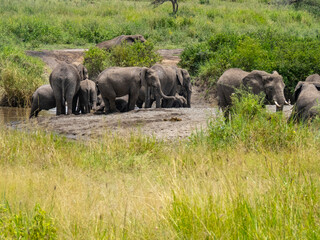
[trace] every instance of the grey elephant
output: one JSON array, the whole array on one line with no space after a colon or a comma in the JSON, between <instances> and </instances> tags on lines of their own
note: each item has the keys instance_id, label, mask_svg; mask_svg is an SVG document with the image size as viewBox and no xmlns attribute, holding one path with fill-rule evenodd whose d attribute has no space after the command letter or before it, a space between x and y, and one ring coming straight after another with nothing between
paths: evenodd
<instances>
[{"instance_id":1,"label":"grey elephant","mask_svg":"<svg viewBox=\"0 0 320 240\"><path fill-rule=\"evenodd\" d=\"M102 96L103 100L105 104L105 112L107 113L114 112L118 111L115 104L115 99L122 96L129 95L128 102L128 111L134 110L135 106L137 100L139 95L139 91L141 87L154 87L156 92L165 99L170 99L174 100L176 98L172 96L165 96L161 90L161 86L159 78L155 70L150 68L142 67L112 67L107 69L100 73L97 79L97 84Z\"/></svg>"},{"instance_id":2,"label":"grey elephant","mask_svg":"<svg viewBox=\"0 0 320 240\"><path fill-rule=\"evenodd\" d=\"M308 76L305 81L306 82L319 82L320 84L320 75L318 74L315 74Z\"/></svg>"},{"instance_id":3,"label":"grey elephant","mask_svg":"<svg viewBox=\"0 0 320 240\"><path fill-rule=\"evenodd\" d=\"M118 111L121 112L127 112L128 104L129 103L125 100L121 98L119 98L115 100L115 104ZM103 114L105 106L104 102L103 102L101 94L99 94L98 97L99 106L95 113L96 114Z\"/></svg>"},{"instance_id":4,"label":"grey elephant","mask_svg":"<svg viewBox=\"0 0 320 240\"><path fill-rule=\"evenodd\" d=\"M191 93L192 95L191 79L189 74L187 70L179 68L172 66L167 66L156 64L150 68L156 71L160 80L161 85L161 89L164 94L168 96L175 96L177 92L186 99L187 103L187 107L191 107ZM153 102L156 101L156 107L158 108L162 106L168 108L173 107L174 101L173 99L163 99L161 104L161 97L158 92L154 91L154 89L146 89L142 88L140 91L137 106L141 108L144 100L146 99L145 107L151 107Z\"/></svg>"},{"instance_id":5,"label":"grey elephant","mask_svg":"<svg viewBox=\"0 0 320 240\"><path fill-rule=\"evenodd\" d=\"M220 108L228 114L228 109L232 102L231 97L236 89L240 89L242 86L247 89L251 91L255 94L265 93L267 101L276 105L277 111L282 111L284 105L289 104L286 100L284 94L284 90L285 84L284 84L282 76L275 71L271 74L264 71L254 70L251 72L247 72L237 68L233 68L226 70L217 82L217 88L218 104Z\"/></svg>"},{"instance_id":6,"label":"grey elephant","mask_svg":"<svg viewBox=\"0 0 320 240\"><path fill-rule=\"evenodd\" d=\"M67 114L75 113L76 107L77 98L76 94L77 94L80 87L80 82L85 76L84 72L85 67L82 64L78 66L71 64L64 63L60 63L55 67L50 75L49 80L51 86L56 100L56 109L57 107L56 115L65 114L65 102L67 102L68 110Z\"/></svg>"},{"instance_id":7,"label":"grey elephant","mask_svg":"<svg viewBox=\"0 0 320 240\"><path fill-rule=\"evenodd\" d=\"M29 117L29 118L36 117L37 117L39 112L42 110L48 110L56 107L56 101L54 96L53 91L50 85L48 84L40 86L35 92L34 92L32 96L31 111Z\"/></svg>"},{"instance_id":8,"label":"grey elephant","mask_svg":"<svg viewBox=\"0 0 320 240\"><path fill-rule=\"evenodd\" d=\"M79 109L77 109L83 113L83 114L90 113L91 109L96 110L97 106L97 88L95 82L94 82L91 80L87 79L80 82L80 88L78 93L79 99L78 105Z\"/></svg>"},{"instance_id":9,"label":"grey elephant","mask_svg":"<svg viewBox=\"0 0 320 240\"><path fill-rule=\"evenodd\" d=\"M144 37L141 35L137 34L135 35L122 35L110 40L102 42L96 45L99 48L103 49L108 50L113 47L120 45L125 42L129 44L131 44L135 42L136 41L143 43L146 41Z\"/></svg>"},{"instance_id":10,"label":"grey elephant","mask_svg":"<svg viewBox=\"0 0 320 240\"><path fill-rule=\"evenodd\" d=\"M303 121L314 118L316 116L320 114L320 82L304 82L300 81L297 85L293 96L295 103L293 109L293 110L289 119L291 120L298 121Z\"/></svg>"}]
</instances>

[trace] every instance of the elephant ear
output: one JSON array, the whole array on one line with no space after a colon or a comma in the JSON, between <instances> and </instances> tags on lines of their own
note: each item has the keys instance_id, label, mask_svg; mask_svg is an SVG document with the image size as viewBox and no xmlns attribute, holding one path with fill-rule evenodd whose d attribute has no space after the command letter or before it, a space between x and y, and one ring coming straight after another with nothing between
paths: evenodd
<instances>
[{"instance_id":1,"label":"elephant ear","mask_svg":"<svg viewBox=\"0 0 320 240\"><path fill-rule=\"evenodd\" d=\"M83 64L79 64L78 66L77 64L77 68L80 76L81 81L87 79L88 77L88 72L86 68Z\"/></svg>"},{"instance_id":2,"label":"elephant ear","mask_svg":"<svg viewBox=\"0 0 320 240\"><path fill-rule=\"evenodd\" d=\"M264 83L265 81L260 71L251 71L247 76L242 79L242 82L245 88L251 88L253 93L258 94L263 90Z\"/></svg>"},{"instance_id":3,"label":"elephant ear","mask_svg":"<svg viewBox=\"0 0 320 240\"><path fill-rule=\"evenodd\" d=\"M305 83L301 81L299 81L295 88L295 90L293 96L294 101L296 102L301 92L303 84Z\"/></svg>"},{"instance_id":4,"label":"elephant ear","mask_svg":"<svg viewBox=\"0 0 320 240\"><path fill-rule=\"evenodd\" d=\"M135 40L130 34L128 37L127 35L123 41L127 42L127 43L131 44L135 42Z\"/></svg>"},{"instance_id":5,"label":"elephant ear","mask_svg":"<svg viewBox=\"0 0 320 240\"><path fill-rule=\"evenodd\" d=\"M183 76L182 69L178 68L176 68L176 75L178 80L181 86L182 85L183 87L184 80Z\"/></svg>"},{"instance_id":6,"label":"elephant ear","mask_svg":"<svg viewBox=\"0 0 320 240\"><path fill-rule=\"evenodd\" d=\"M192 92L192 88L190 80L190 76L187 70L183 69L181 69L181 70L183 77L186 88L188 88L189 91Z\"/></svg>"}]
</instances>

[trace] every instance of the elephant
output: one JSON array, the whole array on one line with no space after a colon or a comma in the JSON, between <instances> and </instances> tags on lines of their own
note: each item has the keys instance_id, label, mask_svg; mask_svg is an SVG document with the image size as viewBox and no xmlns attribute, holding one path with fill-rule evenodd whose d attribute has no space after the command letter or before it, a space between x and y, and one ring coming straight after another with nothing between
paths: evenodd
<instances>
[{"instance_id":1,"label":"elephant","mask_svg":"<svg viewBox=\"0 0 320 240\"><path fill-rule=\"evenodd\" d=\"M177 92L184 97L187 101L186 107L191 107L191 99L192 89L190 80L190 76L187 70L179 68L172 66L167 66L156 64L150 68L156 71L160 80L161 85L161 89L164 94L168 96L175 96ZM173 107L174 99L162 99L163 103L161 105L161 97L158 92L154 91L154 89L149 89L141 88L139 95L139 98L137 102L137 106L141 108L144 100L147 99L145 106L147 108L151 107L153 102L156 101L156 107L158 108L164 106L168 108ZM146 94L147 90L150 93ZM146 95L151 97L146 98Z\"/></svg>"},{"instance_id":2,"label":"elephant","mask_svg":"<svg viewBox=\"0 0 320 240\"><path fill-rule=\"evenodd\" d=\"M164 99L173 100L176 98L173 96L165 96L161 90L161 86L160 81L158 75L154 69L143 67L113 67L105 69L102 73L100 73L97 79L97 84L102 96L103 100L105 104L105 112L108 113L116 112L118 111L116 107L115 102L116 97L121 97L129 94L128 103L128 111L134 110L137 99L138 99L140 88L143 87L147 90L147 87L154 87L156 92L160 94Z\"/></svg>"},{"instance_id":3,"label":"elephant","mask_svg":"<svg viewBox=\"0 0 320 240\"><path fill-rule=\"evenodd\" d=\"M102 42L96 45L99 48L107 50L111 49L113 47L120 45L124 42L131 44L135 42L136 41L143 43L146 41L144 37L142 35L136 34L138 35L122 35L107 41Z\"/></svg>"},{"instance_id":4,"label":"elephant","mask_svg":"<svg viewBox=\"0 0 320 240\"><path fill-rule=\"evenodd\" d=\"M299 81L295 89L295 91L293 97L295 101L295 103L293 107L293 110L289 119L295 121L303 121L314 118L315 116L320 115L320 82L310 82L304 81L306 82Z\"/></svg>"},{"instance_id":5,"label":"elephant","mask_svg":"<svg viewBox=\"0 0 320 240\"><path fill-rule=\"evenodd\" d=\"M315 74L308 76L305 81L306 82L319 82L320 84L320 75L318 74Z\"/></svg>"},{"instance_id":6,"label":"elephant","mask_svg":"<svg viewBox=\"0 0 320 240\"><path fill-rule=\"evenodd\" d=\"M36 117L37 117L39 112L44 109L44 110L48 110L56 107L56 101L54 96L53 91L49 83L41 86L33 93L32 98L31 111L29 117L29 118Z\"/></svg>"},{"instance_id":7,"label":"elephant","mask_svg":"<svg viewBox=\"0 0 320 240\"><path fill-rule=\"evenodd\" d=\"M67 114L75 113L76 108L77 96L78 91L80 87L80 81L87 75L85 74L86 68L82 64L77 66L70 64L64 63L60 63L55 67L50 75L49 80L51 86L56 100L56 115L65 114L65 102L67 102L68 110Z\"/></svg>"},{"instance_id":8,"label":"elephant","mask_svg":"<svg viewBox=\"0 0 320 240\"><path fill-rule=\"evenodd\" d=\"M78 95L79 95L79 103L78 101L79 109L77 110L81 111L81 113L85 114L90 112L91 109L96 110L97 106L97 88L95 82L94 82L91 80L87 79L80 82L80 87Z\"/></svg>"},{"instance_id":9,"label":"elephant","mask_svg":"<svg viewBox=\"0 0 320 240\"><path fill-rule=\"evenodd\" d=\"M125 112L127 111L128 103L127 101L121 98L119 98L115 100L115 104L118 111L121 112ZM105 106L104 102L103 102L101 94L98 95L98 100L99 106L95 113L96 114L102 114L104 110Z\"/></svg>"},{"instance_id":10,"label":"elephant","mask_svg":"<svg viewBox=\"0 0 320 240\"><path fill-rule=\"evenodd\" d=\"M271 74L264 71L254 70L250 72L243 71L242 69L236 68L232 68L225 71L222 75L217 82L217 88L218 104L220 108L228 115L228 109L232 104L231 96L233 95L236 89L240 89L242 86L249 90L255 94L265 93L265 100L275 104L277 111L282 111L284 105L290 104L286 100L284 94L284 90L285 84L284 84L282 76L275 71Z\"/></svg>"}]
</instances>

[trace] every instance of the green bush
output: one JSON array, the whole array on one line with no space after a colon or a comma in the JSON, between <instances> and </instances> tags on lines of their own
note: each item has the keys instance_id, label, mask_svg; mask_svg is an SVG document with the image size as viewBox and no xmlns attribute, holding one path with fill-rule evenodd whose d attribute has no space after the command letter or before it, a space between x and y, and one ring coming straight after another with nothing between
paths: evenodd
<instances>
[{"instance_id":1,"label":"green bush","mask_svg":"<svg viewBox=\"0 0 320 240\"><path fill-rule=\"evenodd\" d=\"M32 213L28 214L20 211L19 213L15 214L12 211L7 201L5 204L0 204L0 239L29 239L33 240L40 239L57 239L56 229L55 225L53 221L41 207L37 203L35 206Z\"/></svg>"},{"instance_id":2,"label":"green bush","mask_svg":"<svg viewBox=\"0 0 320 240\"><path fill-rule=\"evenodd\" d=\"M291 123L287 123L287 120L282 113L270 113L264 106L264 96L245 92L242 89L232 96L232 100L233 104L230 111L230 120L226 120L222 113L208 122L208 129L206 133L206 141L210 143L214 148L219 148L232 146L239 143L247 149L252 150L269 149L267 150L279 151L287 147L297 145L297 146L305 143L308 134L312 134L312 132L308 130L308 126L302 125L297 126ZM191 139L196 142L201 141L202 137L195 136Z\"/></svg>"},{"instance_id":3,"label":"green bush","mask_svg":"<svg viewBox=\"0 0 320 240\"><path fill-rule=\"evenodd\" d=\"M88 70L88 74L90 79L95 79L101 71L102 72L106 67L110 66L110 64L108 60L108 53L104 50L97 47L93 47L86 51L84 55L84 64Z\"/></svg>"},{"instance_id":4,"label":"green bush","mask_svg":"<svg viewBox=\"0 0 320 240\"><path fill-rule=\"evenodd\" d=\"M31 57L27 56L24 52L18 49L8 47L0 49L0 88L4 91L4 95L2 97L2 105L17 106L21 107L30 105L31 96L36 89L41 85L45 83L43 76L44 72L44 64L41 60Z\"/></svg>"},{"instance_id":5,"label":"green bush","mask_svg":"<svg viewBox=\"0 0 320 240\"><path fill-rule=\"evenodd\" d=\"M292 93L298 81L303 81L308 76L314 73L320 72L320 39L303 38L286 36L275 34L270 31L255 33L244 35L228 34L226 33L218 34L210 38L207 42L190 46L182 53L180 65L189 70L191 74L199 76L199 80L204 83L212 86L227 68L240 68L247 71L251 71L255 69L270 72L277 70L283 77L288 90Z\"/></svg>"},{"instance_id":6,"label":"green bush","mask_svg":"<svg viewBox=\"0 0 320 240\"><path fill-rule=\"evenodd\" d=\"M101 71L108 67L114 66L125 67L133 66L146 67L150 67L157 62L161 60L160 55L154 51L154 46L152 42L146 41L145 43L137 42L130 45L126 43L115 47L108 51L103 50L96 47L91 48L85 53L84 58L84 64L87 68L89 73L90 78L95 79Z\"/></svg>"}]
</instances>

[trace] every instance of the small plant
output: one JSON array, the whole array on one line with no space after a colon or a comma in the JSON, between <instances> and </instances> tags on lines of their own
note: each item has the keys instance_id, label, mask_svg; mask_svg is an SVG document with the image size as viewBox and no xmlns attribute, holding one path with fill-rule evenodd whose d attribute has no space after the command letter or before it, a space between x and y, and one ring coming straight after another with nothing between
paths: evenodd
<instances>
[{"instance_id":1,"label":"small plant","mask_svg":"<svg viewBox=\"0 0 320 240\"><path fill-rule=\"evenodd\" d=\"M57 239L56 231L57 231L53 221L41 207L37 203L35 206L31 215L21 212L14 214L11 209L8 202L4 204L0 205L0 239L29 239L33 240L40 239L46 239L50 240L53 239Z\"/></svg>"},{"instance_id":2,"label":"small plant","mask_svg":"<svg viewBox=\"0 0 320 240\"><path fill-rule=\"evenodd\" d=\"M305 136L312 133L304 125L297 127L292 123L288 123L282 113L270 113L264 106L264 96L246 92L242 90L232 96L233 105L230 109L230 120L227 121L222 114L208 122L207 140L213 147L218 148L227 147L237 144L241 144L247 149L253 150L266 149L278 150L297 144L303 144L306 140ZM195 136L191 139L195 142L203 141L202 136Z\"/></svg>"}]
</instances>

